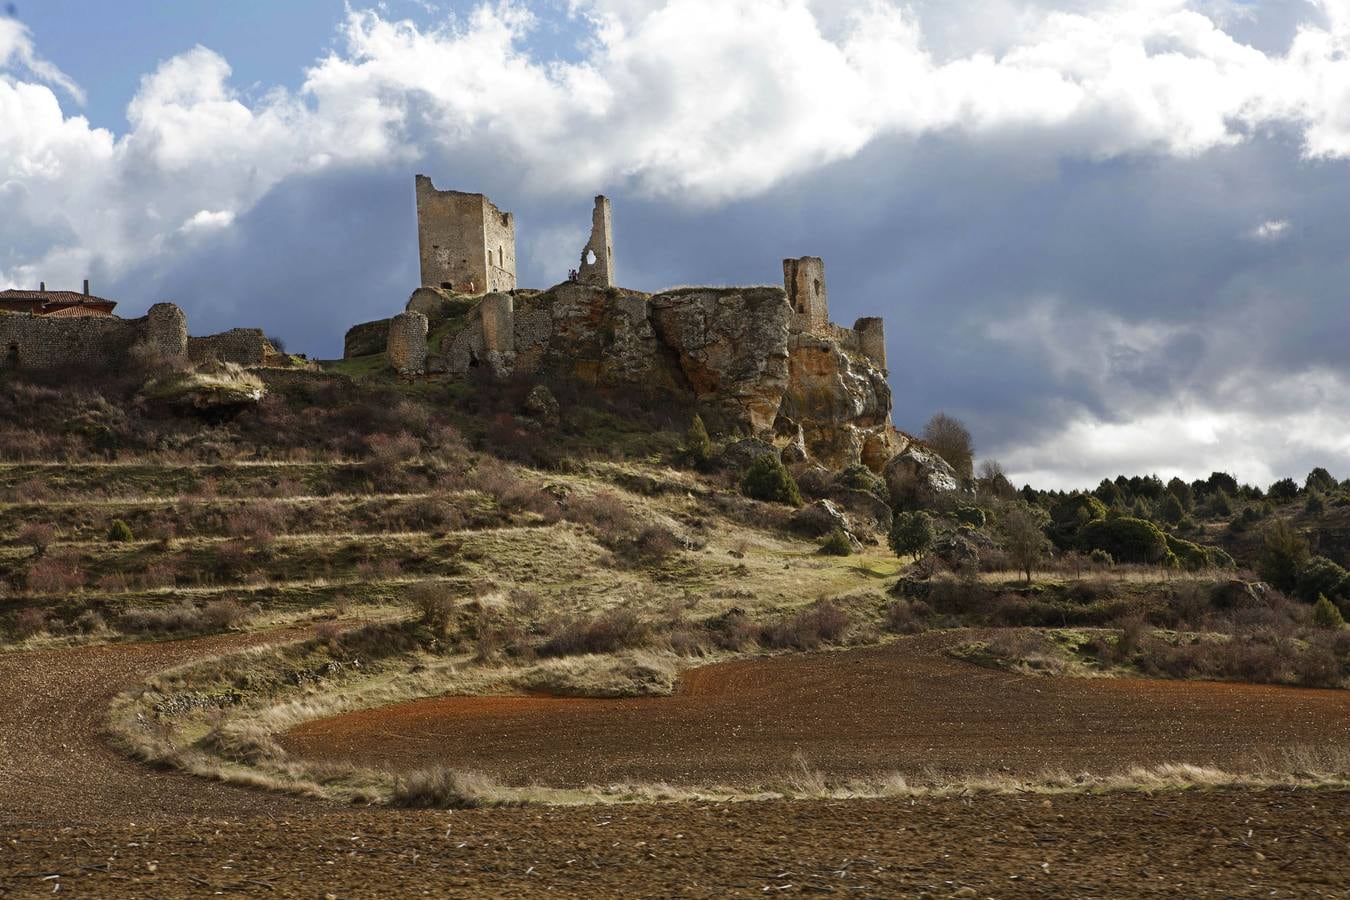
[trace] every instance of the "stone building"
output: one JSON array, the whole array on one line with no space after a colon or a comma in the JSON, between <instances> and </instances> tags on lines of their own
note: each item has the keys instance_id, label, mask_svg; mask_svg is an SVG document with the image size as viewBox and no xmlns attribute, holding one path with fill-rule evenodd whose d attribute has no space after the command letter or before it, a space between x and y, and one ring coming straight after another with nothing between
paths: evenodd
<instances>
[{"instance_id":1,"label":"stone building","mask_svg":"<svg viewBox=\"0 0 1350 900\"><path fill-rule=\"evenodd\" d=\"M421 282L423 286L440 288L466 294L513 290L516 286L515 229L513 214L499 210L484 194L437 190L429 177L419 174L415 179Z\"/></svg>"},{"instance_id":2,"label":"stone building","mask_svg":"<svg viewBox=\"0 0 1350 900\"><path fill-rule=\"evenodd\" d=\"M89 281L85 279L82 293L71 291L48 291L44 281L36 291L17 289L0 291L0 311L27 313L38 316L79 317L92 316L111 316L117 302L94 296L90 292Z\"/></svg>"}]
</instances>

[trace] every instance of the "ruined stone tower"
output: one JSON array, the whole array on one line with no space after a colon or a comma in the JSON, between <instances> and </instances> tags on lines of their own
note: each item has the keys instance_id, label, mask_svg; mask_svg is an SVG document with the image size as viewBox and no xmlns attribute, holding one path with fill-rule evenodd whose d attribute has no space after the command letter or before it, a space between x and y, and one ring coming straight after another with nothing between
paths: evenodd
<instances>
[{"instance_id":1,"label":"ruined stone tower","mask_svg":"<svg viewBox=\"0 0 1350 900\"><path fill-rule=\"evenodd\" d=\"M582 251L578 279L581 283L607 287L614 285L614 270L611 208L610 201L604 195L595 197L592 230L588 243Z\"/></svg>"},{"instance_id":2,"label":"ruined stone tower","mask_svg":"<svg viewBox=\"0 0 1350 900\"><path fill-rule=\"evenodd\" d=\"M477 293L514 290L516 285L515 235L513 214L499 210L484 194L437 190L429 177L419 174L415 177L421 276L422 286L443 288L462 293Z\"/></svg>"},{"instance_id":3,"label":"ruined stone tower","mask_svg":"<svg viewBox=\"0 0 1350 900\"><path fill-rule=\"evenodd\" d=\"M792 330L800 332L818 332L827 328L829 323L828 297L825 283L824 266L821 257L807 257L783 260L785 290L792 309Z\"/></svg>"}]
</instances>

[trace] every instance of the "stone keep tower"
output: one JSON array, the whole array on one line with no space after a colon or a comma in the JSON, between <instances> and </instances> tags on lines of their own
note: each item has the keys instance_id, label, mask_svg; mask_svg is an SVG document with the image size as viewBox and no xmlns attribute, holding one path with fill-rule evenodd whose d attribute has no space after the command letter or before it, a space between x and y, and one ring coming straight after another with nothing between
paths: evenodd
<instances>
[{"instance_id":1,"label":"stone keep tower","mask_svg":"<svg viewBox=\"0 0 1350 900\"><path fill-rule=\"evenodd\" d=\"M484 194L437 190L429 177L419 174L415 178L421 277L422 286L442 288L462 293L477 293L514 290L516 285L515 236L513 214L499 210Z\"/></svg>"},{"instance_id":2,"label":"stone keep tower","mask_svg":"<svg viewBox=\"0 0 1350 900\"><path fill-rule=\"evenodd\" d=\"M607 287L614 285L614 268L611 208L610 201L605 196L601 195L595 198L591 236L581 255L581 262L578 271L578 280L585 284Z\"/></svg>"},{"instance_id":3,"label":"stone keep tower","mask_svg":"<svg viewBox=\"0 0 1350 900\"><path fill-rule=\"evenodd\" d=\"M799 332L817 332L828 328L829 321L828 298L825 280L823 259L817 257L803 257L795 259L784 259L783 264L785 289L793 312L792 329Z\"/></svg>"}]
</instances>

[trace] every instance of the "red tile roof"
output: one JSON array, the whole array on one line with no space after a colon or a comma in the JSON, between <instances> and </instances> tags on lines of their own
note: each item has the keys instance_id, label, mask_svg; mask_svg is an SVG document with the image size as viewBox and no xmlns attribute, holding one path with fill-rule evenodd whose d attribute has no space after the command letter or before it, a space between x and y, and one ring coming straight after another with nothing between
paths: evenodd
<instances>
[{"instance_id":1,"label":"red tile roof","mask_svg":"<svg viewBox=\"0 0 1350 900\"><path fill-rule=\"evenodd\" d=\"M65 313L67 315L98 315L109 314L116 305L116 301L73 291L40 291L11 289L0 291L0 308L13 311L30 312L37 315L50 315L58 310L81 309L83 312Z\"/></svg>"},{"instance_id":2,"label":"red tile roof","mask_svg":"<svg viewBox=\"0 0 1350 900\"><path fill-rule=\"evenodd\" d=\"M82 302L115 303L114 301L75 291L41 291L17 289L0 290L0 300L11 300L40 301L47 303L69 304Z\"/></svg>"},{"instance_id":3,"label":"red tile roof","mask_svg":"<svg viewBox=\"0 0 1350 900\"><path fill-rule=\"evenodd\" d=\"M58 306L49 312L45 311L39 314L45 317L110 317L112 313L109 307L97 304L79 304L81 305Z\"/></svg>"}]
</instances>

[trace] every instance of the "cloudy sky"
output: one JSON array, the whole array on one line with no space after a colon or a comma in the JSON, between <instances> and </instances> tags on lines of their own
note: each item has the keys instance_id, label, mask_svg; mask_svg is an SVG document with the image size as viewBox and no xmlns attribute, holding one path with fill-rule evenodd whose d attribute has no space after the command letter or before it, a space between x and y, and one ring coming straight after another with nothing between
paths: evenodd
<instances>
[{"instance_id":1,"label":"cloudy sky","mask_svg":"<svg viewBox=\"0 0 1350 900\"><path fill-rule=\"evenodd\" d=\"M1350 477L1350 0L552 0L486 3L235 0L231 4L14 0L7 18L0 1L0 286L76 286L86 275L129 316L164 298L183 305L194 333L258 324L310 355L338 356L347 325L397 312L418 279L411 174L426 171L441 187L483 191L517 216L521 284L542 287L562 280L588 234L591 195L614 199L619 282L648 291L682 283L776 283L784 256L823 255L835 320L886 316L897 425L914 431L938 408L966 420L982 453L1038 486L1084 486L1120 472L1198 477L1220 468L1261 484L1322 465Z\"/></svg>"}]
</instances>

